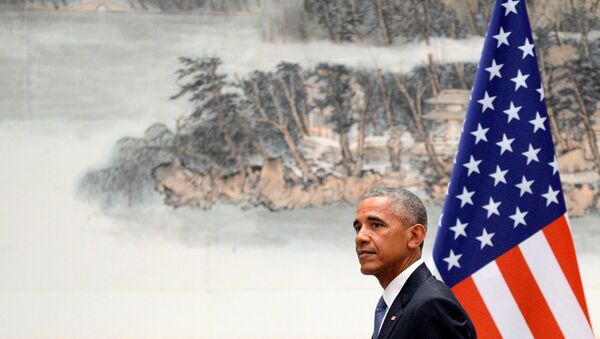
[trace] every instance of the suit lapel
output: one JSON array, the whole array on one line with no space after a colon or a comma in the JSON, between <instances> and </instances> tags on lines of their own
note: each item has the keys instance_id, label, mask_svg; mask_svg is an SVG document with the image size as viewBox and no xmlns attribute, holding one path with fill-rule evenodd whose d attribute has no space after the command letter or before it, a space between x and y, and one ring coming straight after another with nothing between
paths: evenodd
<instances>
[{"instance_id":1,"label":"suit lapel","mask_svg":"<svg viewBox=\"0 0 600 339\"><path fill-rule=\"evenodd\" d=\"M390 307L390 308L384 320L382 327L378 336L378 339L383 339L387 338L401 318L402 317L404 308L420 285L431 276L430 272L424 263L423 263L413 272Z\"/></svg>"}]
</instances>

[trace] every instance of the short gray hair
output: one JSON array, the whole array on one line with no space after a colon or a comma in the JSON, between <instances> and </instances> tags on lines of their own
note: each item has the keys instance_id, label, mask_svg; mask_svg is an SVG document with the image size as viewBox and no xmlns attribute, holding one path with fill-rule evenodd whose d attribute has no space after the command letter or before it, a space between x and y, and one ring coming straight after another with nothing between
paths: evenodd
<instances>
[{"instance_id":1,"label":"short gray hair","mask_svg":"<svg viewBox=\"0 0 600 339\"><path fill-rule=\"evenodd\" d=\"M377 197L387 197L393 199L395 203L397 212L396 214L405 222L406 226L417 224L422 224L427 230L427 216L426 209L421 200L413 193L403 188L397 187L377 187L379 188L374 188L363 194L359 200L362 201L368 198Z\"/></svg>"}]
</instances>

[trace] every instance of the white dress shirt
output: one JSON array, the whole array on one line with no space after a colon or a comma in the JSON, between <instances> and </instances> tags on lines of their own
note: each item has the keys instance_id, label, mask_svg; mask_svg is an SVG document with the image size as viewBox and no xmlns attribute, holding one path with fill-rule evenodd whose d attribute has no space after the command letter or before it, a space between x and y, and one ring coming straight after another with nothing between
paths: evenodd
<instances>
[{"instance_id":1,"label":"white dress shirt","mask_svg":"<svg viewBox=\"0 0 600 339\"><path fill-rule=\"evenodd\" d=\"M385 314L383 319L385 320L390 307L413 272L424 262L422 259L419 259L413 263L392 280L388 286L384 290L383 294L383 298L387 306ZM383 320L378 331L380 331L384 321Z\"/></svg>"}]
</instances>

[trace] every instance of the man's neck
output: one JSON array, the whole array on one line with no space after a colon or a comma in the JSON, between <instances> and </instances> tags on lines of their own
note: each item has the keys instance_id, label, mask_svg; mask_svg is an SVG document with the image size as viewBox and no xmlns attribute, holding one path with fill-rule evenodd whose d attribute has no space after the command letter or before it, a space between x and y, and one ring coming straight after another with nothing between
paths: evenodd
<instances>
[{"instance_id":1,"label":"man's neck","mask_svg":"<svg viewBox=\"0 0 600 339\"><path fill-rule=\"evenodd\" d=\"M382 274L376 276L379 282L384 290L390 283L393 280L399 275L407 268L415 262L421 258L420 254L416 254L416 255L409 257L406 261L390 270L386 272L382 272Z\"/></svg>"}]
</instances>

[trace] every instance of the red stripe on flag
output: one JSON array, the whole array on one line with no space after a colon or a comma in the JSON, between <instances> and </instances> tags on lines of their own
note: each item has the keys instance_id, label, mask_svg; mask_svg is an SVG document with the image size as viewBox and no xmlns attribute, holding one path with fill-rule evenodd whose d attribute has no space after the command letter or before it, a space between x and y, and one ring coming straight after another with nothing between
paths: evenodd
<instances>
[{"instance_id":1,"label":"red stripe on flag","mask_svg":"<svg viewBox=\"0 0 600 339\"><path fill-rule=\"evenodd\" d=\"M563 215L544 228L543 232L561 268L587 319L590 324L590 320L578 267L575 251L571 234L567 221L564 215Z\"/></svg>"},{"instance_id":2,"label":"red stripe on flag","mask_svg":"<svg viewBox=\"0 0 600 339\"><path fill-rule=\"evenodd\" d=\"M474 325L479 338L502 338L502 337L485 304L472 278L469 277L452 287L451 289L471 319Z\"/></svg>"},{"instance_id":3,"label":"red stripe on flag","mask_svg":"<svg viewBox=\"0 0 600 339\"><path fill-rule=\"evenodd\" d=\"M551 311L531 271L528 266L522 253L518 246L512 249L501 256L496 260L498 266L518 306L534 337L539 338L565 338Z\"/></svg>"}]
</instances>

